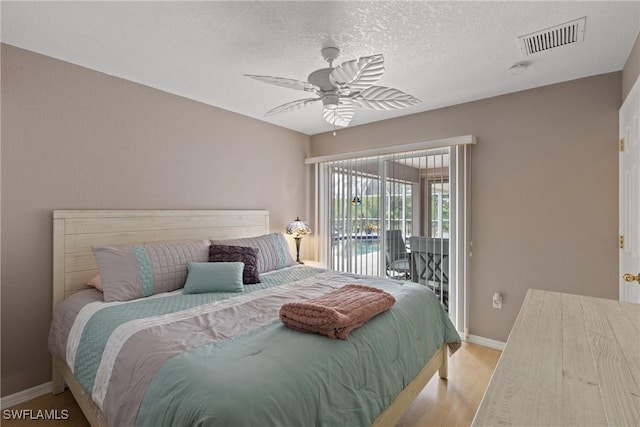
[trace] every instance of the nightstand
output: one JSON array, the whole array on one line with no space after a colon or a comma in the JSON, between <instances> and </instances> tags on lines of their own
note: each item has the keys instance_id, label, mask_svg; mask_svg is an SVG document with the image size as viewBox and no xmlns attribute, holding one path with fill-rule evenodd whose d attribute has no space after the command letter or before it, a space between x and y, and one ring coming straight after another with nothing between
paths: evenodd
<instances>
[{"instance_id":1,"label":"nightstand","mask_svg":"<svg viewBox=\"0 0 640 427\"><path fill-rule=\"evenodd\" d=\"M310 267L321 268L326 269L326 265L323 263L319 261L313 260L302 260L303 264Z\"/></svg>"}]
</instances>

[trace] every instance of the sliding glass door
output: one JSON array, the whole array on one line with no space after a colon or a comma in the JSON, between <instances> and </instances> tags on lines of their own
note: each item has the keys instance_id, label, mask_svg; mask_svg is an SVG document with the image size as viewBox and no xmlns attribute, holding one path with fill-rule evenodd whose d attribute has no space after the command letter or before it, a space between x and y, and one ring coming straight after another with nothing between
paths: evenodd
<instances>
[{"instance_id":1,"label":"sliding glass door","mask_svg":"<svg viewBox=\"0 0 640 427\"><path fill-rule=\"evenodd\" d=\"M381 219L381 178L378 172L379 166L376 160L357 159L346 161L336 162L327 167L329 184L327 198L329 205L329 215L327 219L331 232L329 244L329 268L339 271L368 275L379 275L380 263L378 254L380 250L379 232L383 226Z\"/></svg>"},{"instance_id":2,"label":"sliding glass door","mask_svg":"<svg viewBox=\"0 0 640 427\"><path fill-rule=\"evenodd\" d=\"M329 246L329 266L335 270L352 273L378 276L386 274L393 276L393 270L389 270L389 264L398 257L398 253L390 253L391 248L384 236L389 230L399 231L404 243L417 231L418 222L414 221L414 215L420 212L413 209L420 204L420 178L419 169L408 165L409 160L419 161L419 158L404 159L399 163L395 160L372 158L335 162L327 166L329 179L328 196L330 217L329 222L332 234ZM407 264L404 272L399 272L404 276L408 276L410 266ZM407 252L406 244L399 250Z\"/></svg>"},{"instance_id":3,"label":"sliding glass door","mask_svg":"<svg viewBox=\"0 0 640 427\"><path fill-rule=\"evenodd\" d=\"M469 150L467 146L457 146L323 162L318 164L319 198L319 223L323 240L321 258L331 269L354 274L389 277L421 284L432 289L462 330L463 324L469 235L468 206L468 190Z\"/></svg>"}]
</instances>

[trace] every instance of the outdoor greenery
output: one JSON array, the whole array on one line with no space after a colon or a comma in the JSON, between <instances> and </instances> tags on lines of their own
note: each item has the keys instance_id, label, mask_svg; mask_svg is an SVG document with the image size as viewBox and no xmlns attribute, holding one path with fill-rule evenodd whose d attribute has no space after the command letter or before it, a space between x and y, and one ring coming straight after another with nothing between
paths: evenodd
<instances>
[{"instance_id":1,"label":"outdoor greenery","mask_svg":"<svg viewBox=\"0 0 640 427\"><path fill-rule=\"evenodd\" d=\"M450 196L448 189L442 188L442 186L433 185L431 188L431 201L430 205L431 211L431 237L449 237L450 221L449 222L450 215Z\"/></svg>"},{"instance_id":2,"label":"outdoor greenery","mask_svg":"<svg viewBox=\"0 0 640 427\"><path fill-rule=\"evenodd\" d=\"M404 223L407 235L410 235L413 207L412 184L399 181L387 183L386 188L386 211L384 215L380 216L380 197L378 193L379 185L371 185L371 179L367 177L368 185L363 185L359 183L358 187L367 189L364 194L354 195L346 195L334 199L333 203L334 215L338 223L335 231L341 233L349 232L354 233L375 233L382 227L381 218L386 222L387 228L392 229L401 228ZM353 228L350 230L342 230L341 224L348 224ZM358 176L355 180L365 180Z\"/></svg>"}]
</instances>

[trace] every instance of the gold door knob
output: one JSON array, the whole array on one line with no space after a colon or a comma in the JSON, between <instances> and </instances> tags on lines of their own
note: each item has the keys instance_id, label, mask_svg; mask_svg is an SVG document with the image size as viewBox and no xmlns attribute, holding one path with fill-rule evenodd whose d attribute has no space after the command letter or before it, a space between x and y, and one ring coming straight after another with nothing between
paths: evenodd
<instances>
[{"instance_id":1,"label":"gold door knob","mask_svg":"<svg viewBox=\"0 0 640 427\"><path fill-rule=\"evenodd\" d=\"M623 278L626 282L630 282L637 281L640 283L640 272L639 274L634 276L635 275L630 274L626 273L628 274L624 274Z\"/></svg>"}]
</instances>

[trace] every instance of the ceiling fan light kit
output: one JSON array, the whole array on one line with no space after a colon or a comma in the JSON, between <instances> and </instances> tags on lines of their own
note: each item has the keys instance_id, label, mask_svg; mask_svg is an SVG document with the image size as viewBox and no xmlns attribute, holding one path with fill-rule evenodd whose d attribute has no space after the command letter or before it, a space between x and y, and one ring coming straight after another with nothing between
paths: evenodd
<instances>
[{"instance_id":1,"label":"ceiling fan light kit","mask_svg":"<svg viewBox=\"0 0 640 427\"><path fill-rule=\"evenodd\" d=\"M325 95L322 100L324 108L330 109L333 110L338 108L339 101L339 97L336 95Z\"/></svg>"},{"instance_id":2,"label":"ceiling fan light kit","mask_svg":"<svg viewBox=\"0 0 640 427\"><path fill-rule=\"evenodd\" d=\"M321 50L321 55L329 63L329 67L316 70L309 74L307 82L279 77L245 74L245 76L274 85L314 93L318 98L309 98L292 101L274 108L266 113L265 117L296 110L315 102L322 101L323 107L323 118L332 125L344 127L348 126L355 112L355 106L382 111L403 108L422 102L416 98L397 89L374 85L384 73L384 57L380 54L358 58L333 67L333 62L338 58L340 51L337 47L326 47Z\"/></svg>"}]
</instances>

